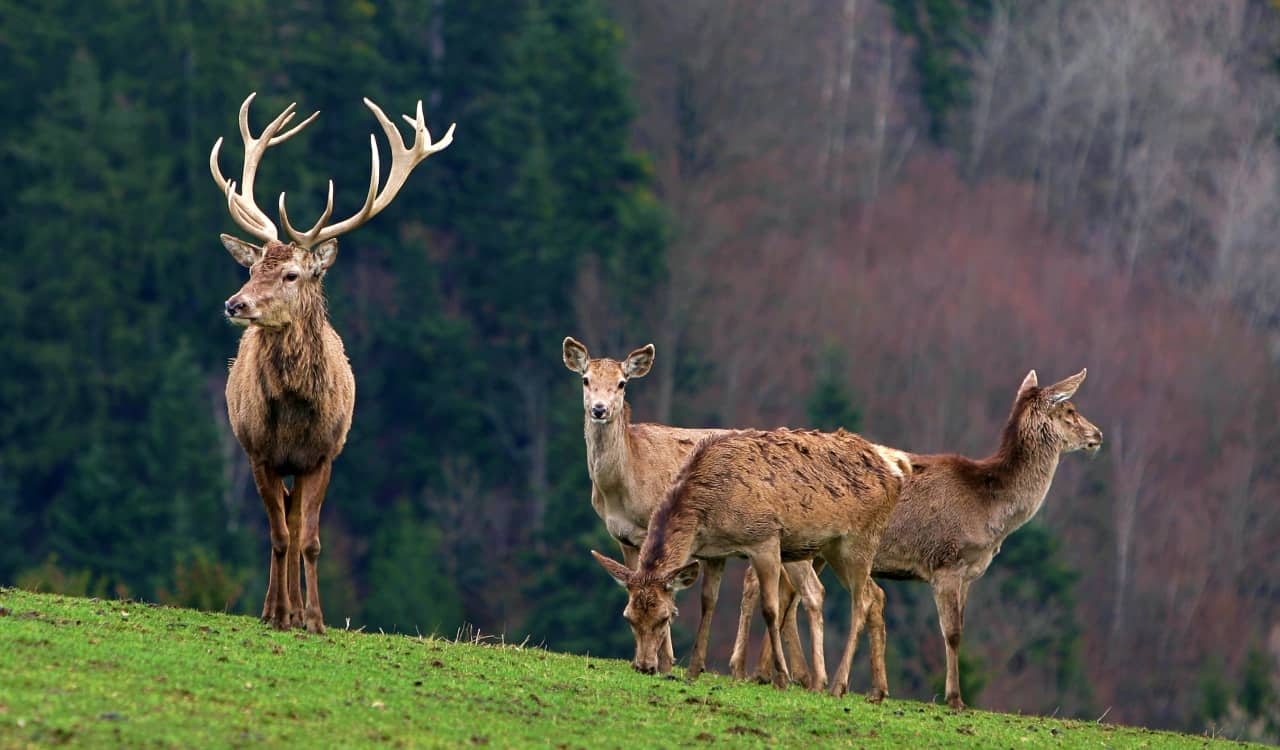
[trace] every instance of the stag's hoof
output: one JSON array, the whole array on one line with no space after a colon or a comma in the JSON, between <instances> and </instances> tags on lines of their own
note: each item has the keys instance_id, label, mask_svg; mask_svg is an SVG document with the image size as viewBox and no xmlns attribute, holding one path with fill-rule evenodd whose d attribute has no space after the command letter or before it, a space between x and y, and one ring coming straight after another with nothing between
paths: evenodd
<instances>
[{"instance_id":1,"label":"stag's hoof","mask_svg":"<svg viewBox=\"0 0 1280 750\"><path fill-rule=\"evenodd\" d=\"M326 632L322 615L319 611L307 609L302 615L302 619L306 630L310 633L318 635L322 635Z\"/></svg>"},{"instance_id":2,"label":"stag's hoof","mask_svg":"<svg viewBox=\"0 0 1280 750\"><path fill-rule=\"evenodd\" d=\"M866 700L869 703L881 703L887 696L887 692L878 688L873 688L867 693Z\"/></svg>"},{"instance_id":3,"label":"stag's hoof","mask_svg":"<svg viewBox=\"0 0 1280 750\"><path fill-rule=\"evenodd\" d=\"M966 708L965 704L958 693L954 694L949 694L946 699L948 705L952 710L961 711Z\"/></svg>"}]
</instances>

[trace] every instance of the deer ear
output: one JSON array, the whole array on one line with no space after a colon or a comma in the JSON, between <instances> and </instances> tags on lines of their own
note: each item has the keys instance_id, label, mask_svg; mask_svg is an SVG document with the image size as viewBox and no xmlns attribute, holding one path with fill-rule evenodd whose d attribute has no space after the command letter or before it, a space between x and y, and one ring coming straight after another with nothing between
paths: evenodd
<instances>
[{"instance_id":1,"label":"deer ear","mask_svg":"<svg viewBox=\"0 0 1280 750\"><path fill-rule=\"evenodd\" d=\"M564 365L570 370L580 374L585 374L590 359L587 347L572 337L566 337L563 342L562 349Z\"/></svg>"},{"instance_id":2,"label":"deer ear","mask_svg":"<svg viewBox=\"0 0 1280 750\"><path fill-rule=\"evenodd\" d=\"M674 592L680 590L690 587L697 579L699 573L700 565L697 561L691 563L677 570L668 577L667 584L668 589Z\"/></svg>"},{"instance_id":3,"label":"deer ear","mask_svg":"<svg viewBox=\"0 0 1280 750\"><path fill-rule=\"evenodd\" d=\"M1038 387L1038 380L1036 372L1033 368L1027 374L1019 387L1016 399L1021 399L1030 389Z\"/></svg>"},{"instance_id":4,"label":"deer ear","mask_svg":"<svg viewBox=\"0 0 1280 750\"><path fill-rule=\"evenodd\" d=\"M622 564L592 549L591 554L597 561L614 579L617 583L625 588L632 576L632 571Z\"/></svg>"},{"instance_id":5,"label":"deer ear","mask_svg":"<svg viewBox=\"0 0 1280 750\"><path fill-rule=\"evenodd\" d=\"M623 371L627 378L635 378L642 377L648 373L652 366L655 354L655 346L651 343L631 352L622 364Z\"/></svg>"},{"instance_id":6,"label":"deer ear","mask_svg":"<svg viewBox=\"0 0 1280 750\"><path fill-rule=\"evenodd\" d=\"M312 248L311 252L317 264L317 275L321 275L333 264L336 259L338 246L338 242L337 238L331 238Z\"/></svg>"},{"instance_id":7,"label":"deer ear","mask_svg":"<svg viewBox=\"0 0 1280 750\"><path fill-rule=\"evenodd\" d=\"M1070 399L1081 385L1087 374L1087 369L1083 369L1080 372L1042 390L1045 396L1051 404L1056 404Z\"/></svg>"},{"instance_id":8,"label":"deer ear","mask_svg":"<svg viewBox=\"0 0 1280 750\"><path fill-rule=\"evenodd\" d=\"M262 247L254 245L227 234L221 234L220 238L224 246L236 261L246 268L250 268L261 258L265 251Z\"/></svg>"}]
</instances>

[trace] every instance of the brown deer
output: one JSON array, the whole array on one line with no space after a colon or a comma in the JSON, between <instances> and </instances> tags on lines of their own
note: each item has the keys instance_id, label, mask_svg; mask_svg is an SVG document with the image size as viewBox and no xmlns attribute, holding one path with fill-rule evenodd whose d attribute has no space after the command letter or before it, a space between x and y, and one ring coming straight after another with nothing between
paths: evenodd
<instances>
[{"instance_id":1,"label":"brown deer","mask_svg":"<svg viewBox=\"0 0 1280 750\"><path fill-rule=\"evenodd\" d=\"M355 382L341 339L328 321L321 279L337 257L337 237L364 223L391 202L416 164L452 142L453 127L435 144L427 131L420 101L416 119L405 118L416 129L414 146L406 148L398 129L372 101L364 99L388 136L393 161L385 187L379 192L379 156L375 138L371 135L372 165L369 190L363 207L348 219L327 225L333 210L333 184L330 180L327 206L312 229L300 233L289 224L283 192L279 199L280 219L292 242L281 243L275 225L256 204L252 187L264 150L291 138L318 116L318 112L284 133L278 132L293 118L296 104L291 104L255 138L249 133L248 110L256 94L250 94L239 108L239 126L245 149L241 185L223 178L218 161L222 138L213 145L209 164L214 181L225 196L233 221L265 244L258 246L223 233L221 242L240 264L250 269L250 279L225 303L225 314L232 323L245 328L225 386L231 427L249 458L255 482L266 509L270 529L271 559L262 619L280 630L302 625L311 633L324 633L316 566L320 550L319 515L330 478L332 462L343 448L353 415ZM304 609L299 568L300 557L305 566L306 596ZM283 482L287 475L294 478L292 491Z\"/></svg>"},{"instance_id":2,"label":"brown deer","mask_svg":"<svg viewBox=\"0 0 1280 750\"><path fill-rule=\"evenodd\" d=\"M722 433L726 430L680 428L648 423L631 423L625 388L630 379L644 377L651 369L656 352L652 343L633 351L621 362L607 358L591 358L586 346L570 336L565 338L562 349L565 367L582 376L585 438L588 470L592 483L592 505L621 549L626 566L634 569L651 517L699 439ZM712 615L716 605L724 560L714 560L705 562L702 595L702 613L687 675L695 679L704 668ZM799 598L784 578L783 585L787 595L784 610L793 611L797 600L804 601L812 623L816 621L820 638L823 590L808 562L788 564L786 570L809 568ZM664 673L669 671L675 658L667 627L659 653L657 668ZM786 642L793 660L805 665L797 638L791 637ZM811 677L802 669L803 678L812 684L819 676L825 684L825 673Z\"/></svg>"},{"instance_id":3,"label":"brown deer","mask_svg":"<svg viewBox=\"0 0 1280 750\"><path fill-rule=\"evenodd\" d=\"M881 578L928 581L932 588L947 652L946 700L954 710L964 708L959 685L958 652L969 585L986 571L1006 538L1035 515L1043 504L1062 454L1083 449L1095 454L1103 442L1102 432L1081 414L1070 400L1086 377L1087 369L1048 387L1039 388L1036 372L1032 369L1021 384L995 454L978 461L954 454L910 454L913 471L903 484L900 500L891 516L874 561L873 575ZM884 671L883 598L878 606L870 601L867 628L872 641L872 662ZM760 589L758 582L750 579L745 587L742 607L749 613ZM749 622L740 625L735 651L747 643ZM761 664L768 666L769 641L762 646Z\"/></svg>"},{"instance_id":4,"label":"brown deer","mask_svg":"<svg viewBox=\"0 0 1280 750\"><path fill-rule=\"evenodd\" d=\"M902 477L911 470L905 454L872 444L853 433L779 430L729 433L706 438L698 444L652 518L635 570L592 551L597 560L630 594L624 614L636 637L636 666L646 673L656 671L658 646L675 611L674 592L693 583L698 560L721 560L730 556L747 556L761 584L762 608L773 648L775 686L784 687L791 679L782 651L779 582L783 562L805 561L821 555L852 594L851 619L854 625L830 690L837 696L847 691L849 671L861 622L861 596L882 531L897 500ZM824 662L820 652L813 655L815 668Z\"/></svg>"}]
</instances>

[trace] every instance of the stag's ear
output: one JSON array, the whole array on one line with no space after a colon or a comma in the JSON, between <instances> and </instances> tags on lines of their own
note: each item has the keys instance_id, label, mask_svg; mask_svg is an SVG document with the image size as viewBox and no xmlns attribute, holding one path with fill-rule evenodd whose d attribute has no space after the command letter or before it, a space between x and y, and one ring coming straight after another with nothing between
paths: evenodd
<instances>
[{"instance_id":1,"label":"stag's ear","mask_svg":"<svg viewBox=\"0 0 1280 750\"><path fill-rule=\"evenodd\" d=\"M586 373L590 357L587 348L581 343L572 337L565 337L562 347L564 364L569 370L582 374Z\"/></svg>"},{"instance_id":2,"label":"stag's ear","mask_svg":"<svg viewBox=\"0 0 1280 750\"><path fill-rule=\"evenodd\" d=\"M261 258L265 251L262 247L254 245L227 234L221 234L220 238L224 246L236 261L245 267L250 268Z\"/></svg>"},{"instance_id":3,"label":"stag's ear","mask_svg":"<svg viewBox=\"0 0 1280 750\"><path fill-rule=\"evenodd\" d=\"M1015 400L1021 399L1029 390L1038 387L1038 380L1036 372L1033 368L1028 373L1020 386Z\"/></svg>"},{"instance_id":4,"label":"stag's ear","mask_svg":"<svg viewBox=\"0 0 1280 750\"><path fill-rule=\"evenodd\" d=\"M333 264L336 259L338 246L338 242L337 238L331 238L312 248L311 252L316 264L316 268L315 275L320 276Z\"/></svg>"},{"instance_id":5,"label":"stag's ear","mask_svg":"<svg viewBox=\"0 0 1280 750\"><path fill-rule=\"evenodd\" d=\"M651 343L631 352L622 364L623 371L627 378L635 378L642 377L648 373L652 366L655 354L655 346Z\"/></svg>"},{"instance_id":6,"label":"stag's ear","mask_svg":"<svg viewBox=\"0 0 1280 750\"><path fill-rule=\"evenodd\" d=\"M697 579L699 572L700 565L696 560L670 574L667 578L667 588L673 592L690 587Z\"/></svg>"},{"instance_id":7,"label":"stag's ear","mask_svg":"<svg viewBox=\"0 0 1280 750\"><path fill-rule=\"evenodd\" d=\"M1061 403L1071 398L1082 383L1087 374L1087 369L1082 369L1080 372L1044 389L1043 392L1046 399L1053 404Z\"/></svg>"},{"instance_id":8,"label":"stag's ear","mask_svg":"<svg viewBox=\"0 0 1280 750\"><path fill-rule=\"evenodd\" d=\"M632 571L622 564L592 549L591 554L597 561L614 579L621 586L626 587L632 575Z\"/></svg>"}]
</instances>

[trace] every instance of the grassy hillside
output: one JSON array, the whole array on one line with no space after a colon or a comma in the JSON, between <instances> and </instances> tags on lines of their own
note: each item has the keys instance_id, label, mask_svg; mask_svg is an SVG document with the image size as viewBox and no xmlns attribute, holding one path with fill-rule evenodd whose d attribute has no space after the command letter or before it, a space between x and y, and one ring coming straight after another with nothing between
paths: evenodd
<instances>
[{"instance_id":1,"label":"grassy hillside","mask_svg":"<svg viewBox=\"0 0 1280 750\"><path fill-rule=\"evenodd\" d=\"M624 661L595 659L524 648L331 630L325 637L271 631L255 619L115 601L78 599L0 588L0 747L89 746L223 747L248 745L434 747L484 746L497 747L856 747L1236 747L1238 743L1107 725L972 711L957 715L940 706L893 700L870 706L859 695L840 700L795 689L780 691L708 674L695 683L638 675Z\"/></svg>"}]
</instances>

